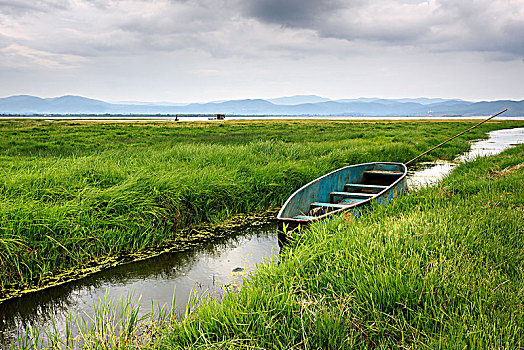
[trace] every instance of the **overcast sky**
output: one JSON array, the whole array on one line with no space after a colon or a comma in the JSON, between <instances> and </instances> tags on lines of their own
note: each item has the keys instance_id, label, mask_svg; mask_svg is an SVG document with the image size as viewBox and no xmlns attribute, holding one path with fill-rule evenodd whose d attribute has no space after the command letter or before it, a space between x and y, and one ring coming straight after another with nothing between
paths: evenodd
<instances>
[{"instance_id":1,"label":"overcast sky","mask_svg":"<svg viewBox=\"0 0 524 350\"><path fill-rule=\"evenodd\" d=\"M49 97L72 94L112 101L134 100L183 102L246 98L264 98L300 94L315 94L331 98L380 97L386 98L417 97L461 98L471 100L524 99L524 0L369 0L102 0L0 0L0 98L21 93Z\"/></svg>"}]
</instances>

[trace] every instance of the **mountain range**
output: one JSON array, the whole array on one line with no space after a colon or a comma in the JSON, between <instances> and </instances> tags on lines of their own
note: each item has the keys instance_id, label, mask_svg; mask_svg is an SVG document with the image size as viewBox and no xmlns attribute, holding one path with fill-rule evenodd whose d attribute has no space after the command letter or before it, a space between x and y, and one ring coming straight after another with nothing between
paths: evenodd
<instances>
[{"instance_id":1,"label":"mountain range","mask_svg":"<svg viewBox=\"0 0 524 350\"><path fill-rule=\"evenodd\" d=\"M504 116L524 116L524 101L502 100L475 102L456 99L424 98L383 99L377 98L342 99L334 100L314 95L300 95L267 99L246 99L184 104L163 102L125 102L111 103L99 100L69 95L52 98L43 98L27 95L18 95L4 98L0 98L0 114L32 115L37 114L149 114L208 114L221 113L229 115L314 115L325 116L342 115L365 116L480 116L493 114L507 107L508 109Z\"/></svg>"}]
</instances>

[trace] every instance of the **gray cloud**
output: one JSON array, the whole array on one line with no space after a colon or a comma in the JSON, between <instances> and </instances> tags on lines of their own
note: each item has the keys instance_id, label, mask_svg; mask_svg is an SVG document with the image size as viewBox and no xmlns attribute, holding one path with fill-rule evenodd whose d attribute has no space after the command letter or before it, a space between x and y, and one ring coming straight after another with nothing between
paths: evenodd
<instances>
[{"instance_id":1,"label":"gray cloud","mask_svg":"<svg viewBox=\"0 0 524 350\"><path fill-rule=\"evenodd\" d=\"M399 36L404 36L416 37L423 27L417 21L408 21L404 18L399 18L386 9L387 13L380 13L381 9L376 5L382 1L344 1L330 0L326 1L304 0L283 1L275 0L254 0L244 5L244 14L267 23L278 24L284 27L313 30L323 37L333 37L351 40L365 39L370 40L395 40ZM420 4L420 1L403 1L412 5ZM405 34L399 35L398 32L405 32ZM397 2L388 2L401 5Z\"/></svg>"},{"instance_id":2,"label":"gray cloud","mask_svg":"<svg viewBox=\"0 0 524 350\"><path fill-rule=\"evenodd\" d=\"M21 32L19 44L60 54L69 54L90 57L107 54L117 55L138 54L145 52L174 52L180 50L195 50L208 52L215 56L250 56L256 54L275 55L310 55L319 47L338 53L345 48L352 52L363 43L377 47L414 47L422 51L440 52L469 51L489 53L487 59L508 59L524 55L524 13L524 2L517 0L474 0L468 1L436 0L375 0L371 1L357 0L348 1L336 0L157 0L151 1L85 0L78 2L63 0L0 0L0 25L23 14L46 12L46 18L35 16L17 24ZM345 40L350 45L335 43L325 39Z\"/></svg>"},{"instance_id":3,"label":"gray cloud","mask_svg":"<svg viewBox=\"0 0 524 350\"><path fill-rule=\"evenodd\" d=\"M10 45L12 41L11 38L4 35L0 34L0 49L4 48Z\"/></svg>"},{"instance_id":4,"label":"gray cloud","mask_svg":"<svg viewBox=\"0 0 524 350\"><path fill-rule=\"evenodd\" d=\"M4 0L0 0L0 14L7 15L21 15L29 13L38 12L47 12L55 10L66 10L70 5L70 0L10 0L6 1Z\"/></svg>"},{"instance_id":5,"label":"gray cloud","mask_svg":"<svg viewBox=\"0 0 524 350\"><path fill-rule=\"evenodd\" d=\"M524 33L524 3L520 1L501 1L479 0L468 2L459 2L448 0L440 0L439 15L450 20L439 25L442 27L447 25L456 27L455 36L456 45L451 41L442 44L449 49L462 49L468 51L476 51L493 52L495 57L524 56L524 36L520 33Z\"/></svg>"},{"instance_id":6,"label":"gray cloud","mask_svg":"<svg viewBox=\"0 0 524 350\"><path fill-rule=\"evenodd\" d=\"M318 25L318 20L335 13L336 10L348 6L349 2L344 5L344 2L337 0L326 0L322 1L316 0L290 0L286 1L274 0L254 0L243 4L246 15L254 17L266 22L279 24L283 26L287 26L305 28ZM360 3L360 1L353 1L353 3Z\"/></svg>"},{"instance_id":7,"label":"gray cloud","mask_svg":"<svg viewBox=\"0 0 524 350\"><path fill-rule=\"evenodd\" d=\"M467 80L477 76L477 90L484 94L481 83L492 78L478 72L505 72L512 81L521 76L524 52L524 3L520 0L467 0L463 1L439 0L285 0L33 0L0 0L0 70L3 76L13 80L0 87L4 94L15 85L22 93L29 86L39 86L46 95L60 90L59 80L70 89L64 93L90 94L95 98L100 90L121 100L134 90L156 97L158 91L168 100L167 91L176 91L191 99L203 100L204 89L209 88L210 99L230 98L235 95L250 94L254 97L301 93L324 93L333 96L347 97L350 90L358 97L364 94L379 95L389 91L407 96L412 86L426 86L427 94L435 96L440 91L446 91L444 98L458 89L452 82L458 75ZM508 91L518 91L514 83L505 82ZM184 89L177 90L173 81L184 83ZM449 84L442 82L445 74L452 74ZM398 85L399 80L406 81L401 90ZM472 96L449 96L468 98Z\"/></svg>"},{"instance_id":8,"label":"gray cloud","mask_svg":"<svg viewBox=\"0 0 524 350\"><path fill-rule=\"evenodd\" d=\"M350 1L346 2L331 0L327 1L301 0L284 1L272 0L255 0L244 4L244 14L263 22L292 28L313 30L321 37L343 39L349 41L372 41L390 45L414 45L434 51L474 51L497 52L503 56L508 55L519 56L524 54L524 37L521 33L524 25L524 4L520 1L500 1L481 0L465 1L443 0L424 1L420 0L398 0Z\"/></svg>"}]
</instances>

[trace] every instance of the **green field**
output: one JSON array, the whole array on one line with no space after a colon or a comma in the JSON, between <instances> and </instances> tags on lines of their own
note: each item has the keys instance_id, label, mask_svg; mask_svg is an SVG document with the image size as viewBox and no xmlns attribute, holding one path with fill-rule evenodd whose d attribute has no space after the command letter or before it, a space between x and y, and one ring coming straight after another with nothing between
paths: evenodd
<instances>
[{"instance_id":1,"label":"green field","mask_svg":"<svg viewBox=\"0 0 524 350\"><path fill-rule=\"evenodd\" d=\"M0 299L11 291L42 286L50 277L70 269L78 269L96 264L108 257L155 247L177 236L180 228L203 222L220 222L236 213L257 212L280 205L297 188L313 178L345 165L371 161L405 161L474 123L470 121L458 122L400 121L396 122L314 121L246 121L173 123L165 122L118 123L19 121L1 120L0 128ZM486 131L515 126L522 126L522 122L492 122L480 127L422 159L451 158L469 148L467 140L484 137Z\"/></svg>"},{"instance_id":2,"label":"green field","mask_svg":"<svg viewBox=\"0 0 524 350\"><path fill-rule=\"evenodd\" d=\"M145 347L156 349L350 349L354 348L419 349L521 349L524 344L524 146L520 146L495 157L481 159L461 166L439 185L406 195L386 207L375 207L363 213L359 219L348 222L341 219L321 222L304 231L279 256L280 262L261 267L238 293L230 293L219 303L207 302L181 323L174 322L161 339Z\"/></svg>"}]
</instances>

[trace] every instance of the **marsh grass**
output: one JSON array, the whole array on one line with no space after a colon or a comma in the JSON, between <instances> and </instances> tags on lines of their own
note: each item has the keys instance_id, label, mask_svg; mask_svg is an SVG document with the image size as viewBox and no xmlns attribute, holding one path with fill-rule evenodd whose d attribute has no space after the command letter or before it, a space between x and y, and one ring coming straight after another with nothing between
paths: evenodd
<instances>
[{"instance_id":1,"label":"marsh grass","mask_svg":"<svg viewBox=\"0 0 524 350\"><path fill-rule=\"evenodd\" d=\"M305 349L400 348L404 349L467 348L516 349L524 347L524 166L524 146L519 146L494 157L483 158L461 165L439 185L422 189L398 199L389 206L369 208L358 220L345 221L341 218L320 222L301 232L293 243L281 252L278 262L260 268L238 293L230 293L219 303L211 302L201 307L183 322L172 324L161 340L147 346L156 349Z\"/></svg>"},{"instance_id":2,"label":"marsh grass","mask_svg":"<svg viewBox=\"0 0 524 350\"><path fill-rule=\"evenodd\" d=\"M151 342L159 333L161 329L166 327L175 317L176 310L164 306L155 308L152 304L152 311L141 315L139 303L141 298L136 299L133 292L117 301L106 296L95 304L92 315L71 313L67 315L63 326L58 326L52 314L49 328L28 324L17 330L16 342L11 345L11 349L25 350L40 349L50 349L55 350L64 349L84 349L95 350L118 349L143 345Z\"/></svg>"},{"instance_id":3,"label":"marsh grass","mask_svg":"<svg viewBox=\"0 0 524 350\"><path fill-rule=\"evenodd\" d=\"M278 206L297 188L318 176L345 165L373 161L404 161L473 123L412 121L394 122L314 121L238 121L222 123L112 123L17 121L1 120L0 128L0 298L9 291L42 286L61 271L95 265L108 257L158 246L176 237L181 227L202 222L219 222L236 213L255 212ZM450 159L469 148L467 140L482 137L490 130L522 125L518 122L486 123L463 138L451 142L422 161L436 157Z\"/></svg>"}]
</instances>

